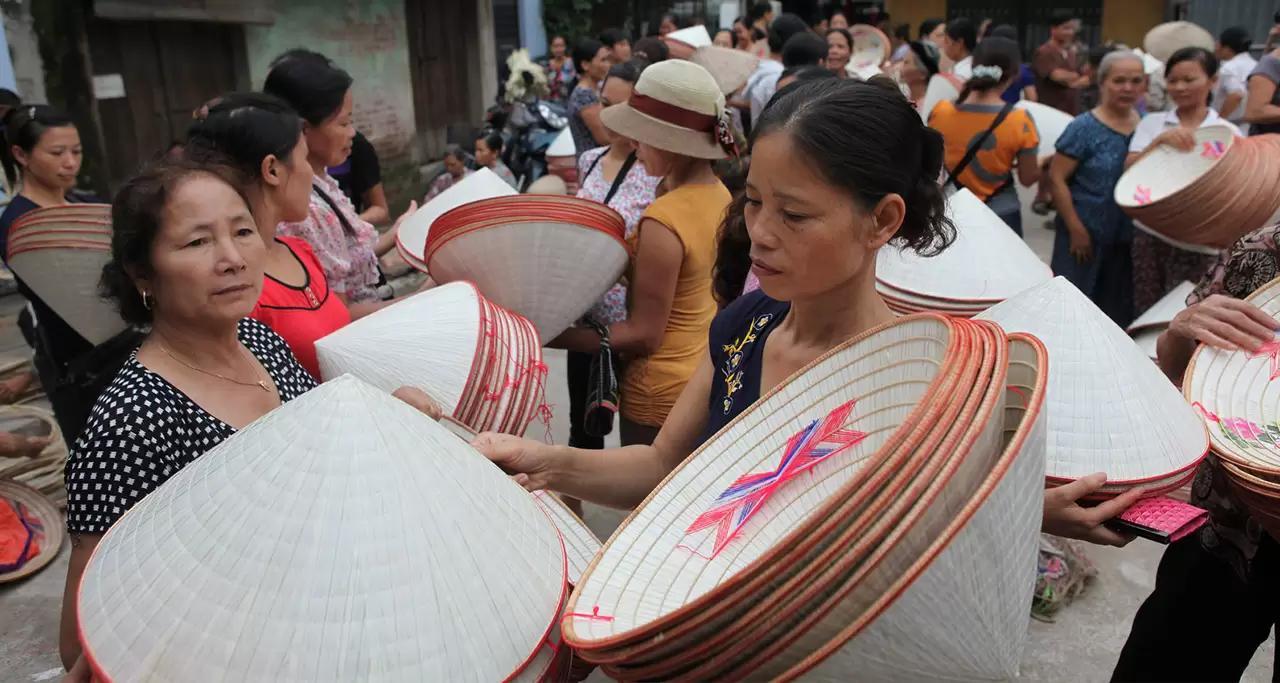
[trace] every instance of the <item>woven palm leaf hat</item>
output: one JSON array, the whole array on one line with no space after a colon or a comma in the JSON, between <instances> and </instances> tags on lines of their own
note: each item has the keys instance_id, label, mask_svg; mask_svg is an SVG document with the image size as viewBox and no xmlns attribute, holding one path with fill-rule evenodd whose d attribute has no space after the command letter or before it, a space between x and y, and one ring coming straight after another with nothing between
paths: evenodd
<instances>
[{"instance_id":1,"label":"woven palm leaf hat","mask_svg":"<svg viewBox=\"0 0 1280 683\"><path fill-rule=\"evenodd\" d=\"M1052 272L1019 237L990 208L966 188L947 198L947 214L956 226L957 238L949 248L936 256L924 257L905 249L881 249L877 255L876 276L877 290L891 308L900 314L931 310L962 317L970 317L1001 301L1052 278Z\"/></svg>"},{"instance_id":2,"label":"woven palm leaf hat","mask_svg":"<svg viewBox=\"0 0 1280 683\"><path fill-rule=\"evenodd\" d=\"M1031 333L1044 342L1050 354L1046 483L1054 487L1097 472L1106 472L1109 482L1098 491L1097 498L1108 498L1140 485L1150 494L1172 491L1189 481L1208 449L1208 434L1196 413L1164 375L1119 327L1068 281L1059 276L985 311L978 318L995 321L1008 331Z\"/></svg>"},{"instance_id":3,"label":"woven palm leaf hat","mask_svg":"<svg viewBox=\"0 0 1280 683\"><path fill-rule=\"evenodd\" d=\"M518 194L513 188L488 168L481 168L461 180L423 205L399 226L396 239L397 249L404 259L420 271L426 272L425 251L426 241L432 225L441 215L461 205L487 198Z\"/></svg>"},{"instance_id":4,"label":"woven palm leaf hat","mask_svg":"<svg viewBox=\"0 0 1280 683\"><path fill-rule=\"evenodd\" d=\"M869 607L897 599L885 591L903 571L919 562L997 468L1001 455L1010 346L996 325L921 314L903 318L851 340L788 379L709 440L665 480L611 538L575 590L564 621L565 638L584 659L602 664L605 672L620 680L757 680L794 677L797 665L840 648L843 628ZM1027 586L1005 585L1021 601ZM809 464L794 472L787 463Z\"/></svg>"},{"instance_id":5,"label":"woven palm leaf hat","mask_svg":"<svg viewBox=\"0 0 1280 683\"><path fill-rule=\"evenodd\" d=\"M0 584L25 579L46 567L59 553L65 537L65 524L62 514L48 497L34 488L19 481L0 477L0 506L7 506L17 517L26 531L25 537L13 540L21 543L23 561L15 568L0 571Z\"/></svg>"},{"instance_id":6,"label":"woven palm leaf hat","mask_svg":"<svg viewBox=\"0 0 1280 683\"><path fill-rule=\"evenodd\" d=\"M716 80L706 69L690 61L672 59L652 65L643 71L628 102L610 106L601 113L601 120L610 130L639 142L673 153L696 158L716 160L731 156L734 144L724 97Z\"/></svg>"},{"instance_id":7,"label":"woven palm leaf hat","mask_svg":"<svg viewBox=\"0 0 1280 683\"><path fill-rule=\"evenodd\" d=\"M509 681L529 667L552 635L565 592L565 556L557 530L535 500L487 460L412 407L352 377L330 381L256 421L180 471L121 518L103 538L87 565L77 598L79 633L87 659L101 680L237 681L274 683L344 681Z\"/></svg>"},{"instance_id":8,"label":"woven palm leaf hat","mask_svg":"<svg viewBox=\"0 0 1280 683\"><path fill-rule=\"evenodd\" d=\"M1199 47L1213 52L1217 43L1210 32L1197 24L1185 21L1173 21L1158 25L1149 30L1144 38L1143 47L1148 54L1161 62L1167 62L1174 52L1185 47Z\"/></svg>"},{"instance_id":9,"label":"woven palm leaf hat","mask_svg":"<svg viewBox=\"0 0 1280 683\"><path fill-rule=\"evenodd\" d=\"M1217 455L1231 485L1240 500L1272 536L1280 537L1280 350L1280 341L1273 340L1264 345L1259 352L1227 351L1201 345L1193 356L1184 378L1184 393L1208 427L1213 451ZM1247 300L1272 316L1280 315L1280 280L1274 280L1250 295Z\"/></svg>"},{"instance_id":10,"label":"woven palm leaf hat","mask_svg":"<svg viewBox=\"0 0 1280 683\"><path fill-rule=\"evenodd\" d=\"M574 197L529 194L485 199L456 207L436 219L427 238L424 260L433 279L440 283L472 281L490 302L531 320L542 340L550 341L583 316L598 299L617 283L630 261L630 250L625 240L625 222L619 213L600 203Z\"/></svg>"},{"instance_id":11,"label":"woven palm leaf hat","mask_svg":"<svg viewBox=\"0 0 1280 683\"><path fill-rule=\"evenodd\" d=\"M491 304L471 283L461 282L444 285L402 300L350 324L315 342L322 378L329 380L348 373L387 392L407 385L421 389L440 403L444 412L476 431L492 431L522 435L543 404L546 371L537 334L529 320Z\"/></svg>"},{"instance_id":12,"label":"woven palm leaf hat","mask_svg":"<svg viewBox=\"0 0 1280 683\"><path fill-rule=\"evenodd\" d=\"M697 49L688 60L706 69L716 81L720 87L721 92L727 96L745 85L758 66L760 61L758 57L746 51L712 45L708 45Z\"/></svg>"}]
</instances>

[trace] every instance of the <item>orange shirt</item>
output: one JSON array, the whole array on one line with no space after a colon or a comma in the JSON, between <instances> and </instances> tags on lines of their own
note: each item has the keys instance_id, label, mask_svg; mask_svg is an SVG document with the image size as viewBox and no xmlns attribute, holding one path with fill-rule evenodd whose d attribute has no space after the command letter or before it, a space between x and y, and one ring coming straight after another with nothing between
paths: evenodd
<instances>
[{"instance_id":1,"label":"orange shirt","mask_svg":"<svg viewBox=\"0 0 1280 683\"><path fill-rule=\"evenodd\" d=\"M1022 154L1032 155L1027 163L1034 163L1040 140L1033 120L1025 110L1014 108L995 130L958 178L959 182L984 201L1009 180L1010 174L1014 172L1014 161ZM936 106L930 116L929 125L943 135L945 147L945 165L949 172L958 165L971 145L976 144L1002 110L1004 105L955 104L943 101Z\"/></svg>"}]
</instances>

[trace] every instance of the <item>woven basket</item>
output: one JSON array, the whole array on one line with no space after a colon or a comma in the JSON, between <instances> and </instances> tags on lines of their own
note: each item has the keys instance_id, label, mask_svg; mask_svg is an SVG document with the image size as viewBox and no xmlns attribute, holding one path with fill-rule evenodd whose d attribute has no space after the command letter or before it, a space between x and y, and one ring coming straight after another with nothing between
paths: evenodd
<instances>
[{"instance_id":1,"label":"woven basket","mask_svg":"<svg viewBox=\"0 0 1280 683\"><path fill-rule=\"evenodd\" d=\"M555 527L536 501L488 461L413 408L352 377L329 382L266 415L185 467L123 516L100 541L85 570L77 603L81 642L96 675L105 680L194 680L214 677L239 681L490 681L511 679L535 662L559 617L565 591L565 554Z\"/></svg>"},{"instance_id":2,"label":"woven basket","mask_svg":"<svg viewBox=\"0 0 1280 683\"><path fill-rule=\"evenodd\" d=\"M1109 492L1120 492L1131 487L1180 478L1193 472L1208 450L1208 438L1198 416L1168 380L1127 335L1066 279L1059 277L986 310L979 318L995 321L1008 331L1029 333L1043 341L1050 353L1048 406L1048 459L1045 476L1050 483L1065 483L1096 472L1107 472Z\"/></svg>"},{"instance_id":3,"label":"woven basket","mask_svg":"<svg viewBox=\"0 0 1280 683\"><path fill-rule=\"evenodd\" d=\"M52 413L46 409L27 405L0 406L0 430L35 437L51 437L50 442L36 457L0 457L0 480L13 480L37 490L60 509L66 507L65 470L68 454L68 447Z\"/></svg>"}]
</instances>

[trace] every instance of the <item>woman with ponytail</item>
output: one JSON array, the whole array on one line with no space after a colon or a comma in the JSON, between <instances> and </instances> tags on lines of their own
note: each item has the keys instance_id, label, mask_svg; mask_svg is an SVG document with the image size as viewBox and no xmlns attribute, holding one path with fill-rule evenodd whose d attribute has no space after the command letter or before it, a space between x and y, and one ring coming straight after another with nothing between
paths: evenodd
<instances>
[{"instance_id":1,"label":"woman with ponytail","mask_svg":"<svg viewBox=\"0 0 1280 683\"><path fill-rule=\"evenodd\" d=\"M1017 44L1007 38L991 37L980 44L973 59L972 76L965 84L956 102L940 102L932 112L928 124L943 135L946 152L946 168L949 174L948 190L968 189L985 202L1018 234L1022 234L1021 206L1014 185L1015 177L1024 186L1031 186L1039 181L1041 172L1036 160L1039 144L1038 132L1030 115L1002 98L1005 89L1019 78L1021 59Z\"/></svg>"}]
</instances>

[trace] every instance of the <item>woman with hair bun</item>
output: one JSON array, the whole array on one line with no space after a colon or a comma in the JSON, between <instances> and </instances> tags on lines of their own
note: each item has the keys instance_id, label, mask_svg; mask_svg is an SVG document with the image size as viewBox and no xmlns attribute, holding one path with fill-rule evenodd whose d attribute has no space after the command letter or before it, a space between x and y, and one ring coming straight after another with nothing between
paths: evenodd
<instances>
[{"instance_id":1,"label":"woman with hair bun","mask_svg":"<svg viewBox=\"0 0 1280 683\"><path fill-rule=\"evenodd\" d=\"M637 505L664 477L702 443L786 377L844 341L895 317L875 291L875 252L889 244L932 254L944 249L954 238L954 228L944 216L944 200L937 182L943 157L941 136L924 126L903 95L881 85L831 78L791 86L775 96L756 127L746 191L731 204L725 222L743 222L750 236L752 269L759 277L762 289L741 297L715 317L699 364L652 444L591 452L498 435L482 435L479 449L530 488L548 488L603 505L625 508ZM754 340L743 343L734 383L718 381L727 366L725 346L751 335ZM846 124L854 117L861 122L855 129Z\"/></svg>"}]
</instances>

